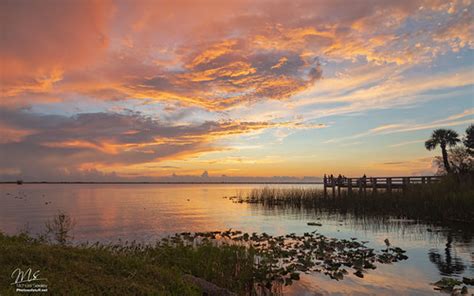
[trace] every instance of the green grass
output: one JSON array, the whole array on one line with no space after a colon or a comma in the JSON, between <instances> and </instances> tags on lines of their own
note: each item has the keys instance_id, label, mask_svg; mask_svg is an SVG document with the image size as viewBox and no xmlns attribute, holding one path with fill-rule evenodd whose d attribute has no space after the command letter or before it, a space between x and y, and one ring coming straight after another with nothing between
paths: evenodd
<instances>
[{"instance_id":1,"label":"green grass","mask_svg":"<svg viewBox=\"0 0 474 296\"><path fill-rule=\"evenodd\" d=\"M126 252L115 252L111 249L107 248L75 247L46 244L30 238L24 235L14 236L7 236L0 233L0 295L18 295L10 284L13 280L11 274L15 268L40 270L40 276L48 279L47 283L49 292L54 295L201 295L200 290L182 279L182 272L177 268L165 267L152 263L145 257L132 255Z\"/></svg>"},{"instance_id":2,"label":"green grass","mask_svg":"<svg viewBox=\"0 0 474 296\"><path fill-rule=\"evenodd\" d=\"M189 274L241 295L246 295L257 287L254 283L258 268L254 265L255 249L240 245L230 244L218 245L206 239L190 245L178 237L158 241L155 245L130 243L104 245L99 243L93 244L72 245L56 244L42 238L36 239L24 234L8 236L0 232L0 295L17 295L10 284L13 280L11 275L15 268L40 270L41 276L48 279L48 290L56 295L202 295L200 289L184 279L184 275Z\"/></svg>"},{"instance_id":3,"label":"green grass","mask_svg":"<svg viewBox=\"0 0 474 296\"><path fill-rule=\"evenodd\" d=\"M446 222L474 222L474 184L472 176L465 177L461 180L454 176L443 178L440 183L412 185L408 187L406 191L396 191L389 193L382 190L375 192L360 193L356 191L351 194L343 191L341 195L334 198L330 194L325 197L322 190L314 188L273 188L269 187L251 190L247 195L236 196L233 201L251 203L270 208L317 209L330 212L349 213L358 216L386 216Z\"/></svg>"},{"instance_id":4,"label":"green grass","mask_svg":"<svg viewBox=\"0 0 474 296\"><path fill-rule=\"evenodd\" d=\"M193 275L213 283L220 287L223 287L240 294L244 294L254 289L254 278L256 271L254 264L254 257L257 253L254 249L236 245L222 245L218 247L210 242L204 242L196 246L180 244L162 244L158 247L147 249L147 255L152 259L154 263L163 266L169 266L176 267L185 273Z\"/></svg>"}]
</instances>

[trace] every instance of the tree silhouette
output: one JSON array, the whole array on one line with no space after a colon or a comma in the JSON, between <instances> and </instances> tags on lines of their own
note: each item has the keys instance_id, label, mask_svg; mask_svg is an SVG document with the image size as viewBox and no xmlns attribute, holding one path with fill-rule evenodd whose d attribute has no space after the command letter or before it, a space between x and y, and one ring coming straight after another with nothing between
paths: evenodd
<instances>
[{"instance_id":1,"label":"tree silhouette","mask_svg":"<svg viewBox=\"0 0 474 296\"><path fill-rule=\"evenodd\" d=\"M469 153L472 155L474 154L474 124L471 124L466 130L466 135L463 140L463 143L466 147Z\"/></svg>"},{"instance_id":2,"label":"tree silhouette","mask_svg":"<svg viewBox=\"0 0 474 296\"><path fill-rule=\"evenodd\" d=\"M451 169L448 158L447 147L454 146L460 141L458 133L453 130L449 129L437 129L433 131L430 139L425 142L425 146L427 150L433 150L439 145L442 151L442 156L445 169L447 173L451 173Z\"/></svg>"}]
</instances>

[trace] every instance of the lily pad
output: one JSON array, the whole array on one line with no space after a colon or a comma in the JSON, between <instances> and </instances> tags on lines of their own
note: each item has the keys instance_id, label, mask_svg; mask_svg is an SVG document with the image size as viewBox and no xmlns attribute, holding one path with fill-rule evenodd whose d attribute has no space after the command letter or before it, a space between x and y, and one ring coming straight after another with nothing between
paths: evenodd
<instances>
[{"instance_id":1,"label":"lily pad","mask_svg":"<svg viewBox=\"0 0 474 296\"><path fill-rule=\"evenodd\" d=\"M432 284L434 285L436 290L451 291L453 291L454 287L462 284L462 282L456 279L444 277L442 279Z\"/></svg>"},{"instance_id":2,"label":"lily pad","mask_svg":"<svg viewBox=\"0 0 474 296\"><path fill-rule=\"evenodd\" d=\"M365 273L376 268L377 263L388 264L407 259L405 251L397 247L386 247L378 252L366 246L366 242L359 242L357 238L345 239L330 238L314 231L298 235L294 233L278 236L274 236L264 233L260 234L256 233L249 234L231 229L225 231L186 233L177 234L166 240L162 240L163 245L182 245L192 247L202 244L237 245L248 249L255 259L255 264L252 275L255 280L255 284L265 287L272 283L278 283L288 285L295 281L300 279L300 272L308 273L315 272L320 272L335 280L342 280L348 272L346 269L351 268L356 276L363 278Z\"/></svg>"},{"instance_id":3,"label":"lily pad","mask_svg":"<svg viewBox=\"0 0 474 296\"><path fill-rule=\"evenodd\" d=\"M469 285L474 285L474 278L471 278L463 277L462 280L464 284Z\"/></svg>"}]
</instances>

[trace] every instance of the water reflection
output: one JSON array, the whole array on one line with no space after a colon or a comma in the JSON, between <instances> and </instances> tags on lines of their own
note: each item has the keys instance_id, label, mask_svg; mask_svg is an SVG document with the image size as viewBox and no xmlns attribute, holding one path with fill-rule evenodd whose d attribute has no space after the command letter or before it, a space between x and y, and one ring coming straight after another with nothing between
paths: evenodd
<instances>
[{"instance_id":1,"label":"water reflection","mask_svg":"<svg viewBox=\"0 0 474 296\"><path fill-rule=\"evenodd\" d=\"M458 277L463 276L472 277L474 268L474 230L468 225L460 223L444 224L395 217L378 213L362 212L356 212L347 210L306 208L287 205L272 205L250 204L251 209L255 215L278 215L289 216L295 219L311 220L317 217L318 221L324 221L331 225L326 225L326 230L332 226L337 232L344 227L359 231L376 234L384 233L410 243L402 246L414 249L419 246L434 245L443 245L439 248L432 247L425 249L423 253L427 255L429 262L437 269L436 281L443 277ZM335 292L330 288L331 283L325 284L318 278L317 285L305 283L301 284L332 294ZM404 288L410 286L414 289L416 283L409 281ZM426 279L424 283L420 275L421 286L426 285ZM332 232L332 235L336 237L341 234ZM378 291L383 295L387 292ZM371 280L366 280L365 285ZM425 294L418 291L416 293ZM357 291L363 294L365 292Z\"/></svg>"},{"instance_id":2,"label":"water reflection","mask_svg":"<svg viewBox=\"0 0 474 296\"><path fill-rule=\"evenodd\" d=\"M345 210L296 207L285 205L271 205L249 204L250 210L254 215L273 216L283 216L298 220L304 220L319 219L328 221L333 226L339 226L350 227L351 229L360 230L378 233L383 232L396 233L401 239L417 241L421 239L443 243L447 240L446 245L452 246L453 242L460 245L467 246L474 244L474 231L469 225L457 223L447 224L441 224L434 222L403 218L396 216L372 214L366 212L360 213Z\"/></svg>"},{"instance_id":3,"label":"water reflection","mask_svg":"<svg viewBox=\"0 0 474 296\"><path fill-rule=\"evenodd\" d=\"M444 256L439 253L437 249L430 249L429 253L429 259L438 269L441 275L448 276L462 274L466 267L461 258L457 257L456 254L452 255L453 249L453 235L450 230L447 235L447 242L444 251Z\"/></svg>"},{"instance_id":4,"label":"water reflection","mask_svg":"<svg viewBox=\"0 0 474 296\"><path fill-rule=\"evenodd\" d=\"M442 275L474 277L474 251L473 230L457 225L435 225L379 213L371 216L369 212L329 209L323 210L292 207L268 207L255 204L236 204L222 197L235 195L238 190L251 190L255 185L99 185L14 185L0 187L0 231L15 233L27 223L31 225L34 234L40 232L43 224L60 210L69 213L77 222L75 236L78 240L100 241L133 240L151 242L165 235L186 231L207 231L237 229L246 232L265 232L272 235L281 235L293 232L300 234L317 230L328 237L349 239L353 237L370 242L370 246L378 250L384 247L384 239L388 238L395 245L407 250L408 260L400 264L383 266L361 279L351 276L337 283L325 276L303 275L301 281L285 290L285 295L314 295L313 291L319 291L324 295L345 295L349 294L366 295L432 295L434 291L430 284L439 280ZM310 221L321 223L321 227L307 226Z\"/></svg>"}]
</instances>

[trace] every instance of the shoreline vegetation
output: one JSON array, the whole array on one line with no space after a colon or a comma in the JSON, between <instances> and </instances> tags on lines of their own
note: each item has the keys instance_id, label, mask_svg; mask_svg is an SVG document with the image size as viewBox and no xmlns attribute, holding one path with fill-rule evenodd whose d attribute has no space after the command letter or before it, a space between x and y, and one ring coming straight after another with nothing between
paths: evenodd
<instances>
[{"instance_id":1,"label":"shoreline vegetation","mask_svg":"<svg viewBox=\"0 0 474 296\"><path fill-rule=\"evenodd\" d=\"M105 294L116 295L278 295L282 293L283 287L299 280L301 273L321 273L337 282L347 277L363 277L381 264L391 264L408 259L403 249L393 246L385 239L386 249L376 250L368 247L363 240L329 238L315 231L297 235L272 236L267 234L245 233L236 230L191 233L185 232L160 240L151 245L125 241L117 244L72 244L73 238L71 234L75 221L62 212L45 223L45 232L35 237L25 231L17 235L0 234L0 267L12 273L16 268L38 270L48 279L48 290L55 294L64 295ZM245 203L264 207L322 211L358 216L389 217L403 218L442 223L455 222L469 225L474 220L474 197L473 175L448 175L436 183L410 185L404 190L395 190L390 193L381 191L361 193L343 191L338 197L326 196L320 188L257 188L230 198L234 202ZM467 285L472 285L472 278L462 282L448 278L444 278L432 285L437 289L448 292L467 291ZM15 285L0 286L1 295L15 295ZM13 282L9 272L0 274L0 284ZM315 222L308 222L308 225L321 226Z\"/></svg>"},{"instance_id":2,"label":"shoreline vegetation","mask_svg":"<svg viewBox=\"0 0 474 296\"><path fill-rule=\"evenodd\" d=\"M408 259L403 249L393 246L386 240L386 249L376 250L368 247L364 241L329 238L315 231L301 235L272 236L267 234L243 233L234 230L196 233L184 232L161 240L152 245L133 242L124 242L117 244L85 244L73 245L71 232L74 227L74 220L62 212L45 224L45 233L34 237L25 231L17 235L7 235L0 232L0 265L3 270L13 271L17 268L39 270L48 280L48 288L53 294L66 295L102 294L117 295L242 295L279 295L285 285L290 285L299 279L301 273L321 273L336 281L349 277L363 277L381 264L391 264ZM386 216L444 222L471 223L474 216L473 183L471 175L461 177L451 175L442 179L439 183L410 185L405 191L356 193L350 194L343 191L340 197L325 197L321 189L311 188L258 188L230 199L236 202L247 202L257 206L308 209L346 213L362 216ZM445 278L432 284L442 291L458 291L463 283L469 285L472 279L467 279L465 283ZM14 285L0 286L1 295L12 295L16 294ZM12 279L9 273L0 273L0 283L11 283ZM465 285L461 288L467 290Z\"/></svg>"},{"instance_id":3,"label":"shoreline vegetation","mask_svg":"<svg viewBox=\"0 0 474 296\"><path fill-rule=\"evenodd\" d=\"M236 203L247 203L268 208L286 208L306 210L312 209L318 211L334 212L352 214L357 216L390 217L412 219L433 222L451 222L470 223L474 222L474 176L472 174L460 175L449 175L442 178L440 182L428 184L409 184L405 190L395 190L391 192L380 190L376 192L369 190L365 194L356 191L349 193L345 190L341 191L341 196L325 196L323 190L316 188L277 188L267 187L254 189L247 193L238 192L236 196L226 197Z\"/></svg>"},{"instance_id":4,"label":"shoreline vegetation","mask_svg":"<svg viewBox=\"0 0 474 296\"><path fill-rule=\"evenodd\" d=\"M363 277L381 264L390 264L408 259L404 250L393 246L386 240L386 249L378 250L369 248L364 241L329 238L315 231L301 235L272 236L264 233L242 233L236 230L191 233L185 232L161 240L152 245L126 241L118 244L72 244L73 238L71 234L75 221L62 212L45 223L45 232L35 237L24 231L17 235L0 234L0 264L3 270L27 269L40 270L48 280L48 289L55 294L82 295L86 294L135 295L236 295L279 295L285 285L290 285L299 279L301 273L321 273L336 281L349 277ZM472 175L448 175L435 184L412 184L404 190L395 190L390 193L382 191L360 193L356 191L350 194L344 189L338 197L324 196L323 190L316 188L257 188L230 198L235 203L249 203L256 206L349 214L360 217L372 216L377 218L394 217L444 223L455 222L465 224L474 222L474 188ZM468 279L463 283L446 277L433 284L436 289L451 292L463 289L473 280ZM0 287L1 295L15 295L15 285ZM0 273L0 284L8 283L12 281L9 273ZM308 222L308 225L321 226L315 222Z\"/></svg>"},{"instance_id":5,"label":"shoreline vegetation","mask_svg":"<svg viewBox=\"0 0 474 296\"><path fill-rule=\"evenodd\" d=\"M474 123L466 129L465 136L461 139L456 131L448 129L436 129L425 143L425 148L430 151L440 147L442 156L435 157L434 162L438 167L439 181L432 183L412 184L403 182L402 190L398 189L392 190L391 186L386 186L386 189L378 190L365 189L360 191L350 190L352 182L337 195L330 196L322 190L315 188L273 188L269 187L252 189L248 194L240 192L235 196L227 197L234 202L254 204L269 208L280 208L345 213L366 217L388 217L412 219L433 222L451 223L455 222L469 224L474 222ZM331 174L332 189L335 190L334 179ZM343 177L339 175L337 184L341 184ZM365 174L358 182L365 182L366 178ZM326 187L326 174L324 178ZM374 182L373 187L377 188ZM458 145L461 141L463 145ZM342 186L337 189L340 191Z\"/></svg>"},{"instance_id":6,"label":"shoreline vegetation","mask_svg":"<svg viewBox=\"0 0 474 296\"><path fill-rule=\"evenodd\" d=\"M265 233L244 233L235 230L191 233L183 232L158 241L154 245L124 242L117 244L72 244L71 231L74 227L74 220L62 212L45 224L46 232L34 238L26 231L16 235L7 235L0 232L0 265L3 270L40 270L46 279L51 293L62 295L83 295L98 294L121 295L270 295L281 294L283 287L299 280L302 273L321 273L336 281L342 280L346 277L363 277L381 264L390 264L409 259L402 248L392 246L389 240L385 239L385 249L378 250L368 247L366 242L354 238L346 239L329 238L315 231L297 235L293 233L281 236L272 236ZM259 188L227 198L237 203L248 203L256 206L346 214L363 217L410 219L446 224L454 222L469 226L474 222L474 175L473 170L474 128L472 124L466 131L466 136L463 141L465 147L455 147L460 140L457 133L451 130L437 129L425 144L426 149L432 150L440 146L443 155L436 160L445 175L439 182L426 184L408 184L401 190L352 192L344 190L337 197L325 195L323 190L315 188ZM473 285L473 279L465 278L460 280L444 277L440 281L431 284L439 290L456 294L468 294L467 285ZM0 295L14 295L18 283L0 287ZM2 271L0 275L0 285L11 282L13 277ZM62 183L120 184L120 182L53 182ZM451 259L449 238L446 247L446 260ZM432 262L440 262L438 254L432 253ZM308 226L322 226L317 222L307 222ZM266 182L254 184L272 184Z\"/></svg>"},{"instance_id":7,"label":"shoreline vegetation","mask_svg":"<svg viewBox=\"0 0 474 296\"><path fill-rule=\"evenodd\" d=\"M272 295L281 293L282 287L300 279L300 273L319 272L335 280L341 280L348 276L362 277L380 264L389 264L408 259L401 248L391 246L390 242L386 240L386 249L375 250L366 246L366 242L359 242L356 238L342 239L329 238L315 231L302 235L290 234L283 236L272 236L265 233L243 233L235 230L196 233L181 233L161 240L152 245L124 242L117 244L87 244L72 245L70 233L74 222L66 215L60 214L46 224L47 232L34 238L26 232L11 236L0 233L0 265L3 270L27 269L40 270L42 275L48 279L48 288L53 294L68 295L100 294L121 295L225 295ZM15 295L15 285L0 287L0 294L5 295ZM3 271L0 275L0 283L8 283L14 281Z\"/></svg>"}]
</instances>

